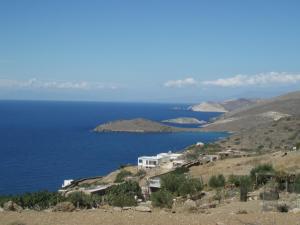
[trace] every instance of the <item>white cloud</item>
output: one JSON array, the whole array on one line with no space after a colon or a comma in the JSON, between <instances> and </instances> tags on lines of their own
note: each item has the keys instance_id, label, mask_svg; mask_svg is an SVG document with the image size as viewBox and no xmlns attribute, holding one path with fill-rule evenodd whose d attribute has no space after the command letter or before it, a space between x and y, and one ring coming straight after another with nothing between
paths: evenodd
<instances>
[{"instance_id":1,"label":"white cloud","mask_svg":"<svg viewBox=\"0 0 300 225\"><path fill-rule=\"evenodd\" d=\"M214 80L205 81L201 82L203 85L208 85L224 87L238 87L243 86L258 85L262 85L283 84L291 84L296 83L300 81L300 74L292 74L284 72L282 73L275 72L272 72L268 73L264 73L253 75L237 75L232 77L226 78L222 78Z\"/></svg>"},{"instance_id":2,"label":"white cloud","mask_svg":"<svg viewBox=\"0 0 300 225\"><path fill-rule=\"evenodd\" d=\"M118 85L106 83L97 82L77 81L63 81L45 80L41 80L34 78L26 80L1 79L0 80L0 88L15 88L48 89L64 89L83 90L104 89L111 89L113 90L118 88Z\"/></svg>"},{"instance_id":3,"label":"white cloud","mask_svg":"<svg viewBox=\"0 0 300 225\"><path fill-rule=\"evenodd\" d=\"M167 87L176 88L180 88L188 86L194 86L198 84L198 82L193 78L190 77L188 78L176 80L170 80L166 82L165 82L164 86Z\"/></svg>"}]
</instances>

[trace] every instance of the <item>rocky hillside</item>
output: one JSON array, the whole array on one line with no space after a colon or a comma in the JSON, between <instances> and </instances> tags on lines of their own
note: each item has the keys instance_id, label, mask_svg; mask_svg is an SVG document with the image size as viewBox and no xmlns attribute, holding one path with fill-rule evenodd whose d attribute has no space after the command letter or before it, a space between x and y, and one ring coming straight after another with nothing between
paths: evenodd
<instances>
[{"instance_id":1,"label":"rocky hillside","mask_svg":"<svg viewBox=\"0 0 300 225\"><path fill-rule=\"evenodd\" d=\"M254 104L255 104L261 100L253 100L241 98L242 99L235 99L227 100L223 102L204 102L197 105L194 105L190 107L189 106L189 110L203 112L230 112L234 110L235 110L252 106Z\"/></svg>"},{"instance_id":2,"label":"rocky hillside","mask_svg":"<svg viewBox=\"0 0 300 225\"><path fill-rule=\"evenodd\" d=\"M208 102L204 102L197 105L194 105L188 108L190 110L198 112L227 112L227 111L222 105L218 103Z\"/></svg>"},{"instance_id":3,"label":"rocky hillside","mask_svg":"<svg viewBox=\"0 0 300 225\"><path fill-rule=\"evenodd\" d=\"M240 108L233 111L227 113L222 116L216 121L206 126L204 130L211 130L234 131L238 131L255 127L259 125L273 122L285 117L296 116L300 116L300 92L295 92L289 94L277 97L272 99L259 102L251 106L244 108Z\"/></svg>"},{"instance_id":4,"label":"rocky hillside","mask_svg":"<svg viewBox=\"0 0 300 225\"><path fill-rule=\"evenodd\" d=\"M220 142L221 146L227 149L249 150L262 151L273 151L281 149L289 150L296 146L300 145L300 92L296 92L277 97L272 99L257 103L247 108L235 110L225 114L213 123L207 125L203 129L207 131L231 131L235 133L227 139Z\"/></svg>"},{"instance_id":5,"label":"rocky hillside","mask_svg":"<svg viewBox=\"0 0 300 225\"><path fill-rule=\"evenodd\" d=\"M203 120L199 120L195 118L189 117L181 117L172 119L164 120L162 122L166 123L183 124L197 124L201 125L202 124L206 124L207 122Z\"/></svg>"}]
</instances>

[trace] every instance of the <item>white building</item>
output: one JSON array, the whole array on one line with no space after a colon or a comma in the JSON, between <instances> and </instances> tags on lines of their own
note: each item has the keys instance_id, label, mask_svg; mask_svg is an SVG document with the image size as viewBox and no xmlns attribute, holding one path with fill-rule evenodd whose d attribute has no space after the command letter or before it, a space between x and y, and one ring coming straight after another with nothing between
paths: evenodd
<instances>
[{"instance_id":1,"label":"white building","mask_svg":"<svg viewBox=\"0 0 300 225\"><path fill-rule=\"evenodd\" d=\"M74 180L72 179L68 179L70 180L64 180L63 185L62 183L62 188L63 188L70 185Z\"/></svg>"},{"instance_id":2,"label":"white building","mask_svg":"<svg viewBox=\"0 0 300 225\"><path fill-rule=\"evenodd\" d=\"M141 168L154 168L162 164L162 163L166 163L171 162L179 158L182 154L172 153L173 152L170 152L166 153L161 153L155 156L143 156L138 158L138 167Z\"/></svg>"},{"instance_id":3,"label":"white building","mask_svg":"<svg viewBox=\"0 0 300 225\"><path fill-rule=\"evenodd\" d=\"M197 142L196 145L198 147L203 147L204 145L205 144L201 142Z\"/></svg>"}]
</instances>

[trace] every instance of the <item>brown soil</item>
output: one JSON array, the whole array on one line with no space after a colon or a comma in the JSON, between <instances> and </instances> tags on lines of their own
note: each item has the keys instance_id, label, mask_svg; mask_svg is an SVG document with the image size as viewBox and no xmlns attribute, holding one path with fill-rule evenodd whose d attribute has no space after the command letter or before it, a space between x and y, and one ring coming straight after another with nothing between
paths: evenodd
<instances>
[{"instance_id":1,"label":"brown soil","mask_svg":"<svg viewBox=\"0 0 300 225\"><path fill-rule=\"evenodd\" d=\"M161 210L157 210L151 213L146 213L131 211L125 211L119 212L111 209L106 211L102 209L92 210L86 210L68 213L60 212L45 212L25 211L21 213L13 212L4 212L0 213L0 225L9 225L15 222L21 222L27 225L124 225L182 225L186 224L191 225L214 225L218 224L231 225L287 225L295 225L299 224L300 218L300 214L286 213L271 213L251 212L251 209L256 205L255 200L253 204L247 207L243 207L246 205L241 204L226 206L211 210L209 214L199 213L178 213L174 214ZM237 214L236 212L241 209L247 208L248 214Z\"/></svg>"}]
</instances>

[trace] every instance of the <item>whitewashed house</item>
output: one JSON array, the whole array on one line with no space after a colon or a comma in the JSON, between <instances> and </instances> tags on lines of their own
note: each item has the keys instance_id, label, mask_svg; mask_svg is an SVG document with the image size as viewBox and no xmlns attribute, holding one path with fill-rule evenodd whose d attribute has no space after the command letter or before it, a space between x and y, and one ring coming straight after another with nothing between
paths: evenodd
<instances>
[{"instance_id":1,"label":"whitewashed house","mask_svg":"<svg viewBox=\"0 0 300 225\"><path fill-rule=\"evenodd\" d=\"M72 179L68 179L70 180L64 180L63 185L62 183L62 188L64 188L70 185L74 180Z\"/></svg>"},{"instance_id":2,"label":"whitewashed house","mask_svg":"<svg viewBox=\"0 0 300 225\"><path fill-rule=\"evenodd\" d=\"M183 155L181 154L169 152L167 153L161 153L155 156L142 156L138 158L138 168L154 168L161 165L161 164L171 162L179 158L179 157Z\"/></svg>"},{"instance_id":3,"label":"whitewashed house","mask_svg":"<svg viewBox=\"0 0 300 225\"><path fill-rule=\"evenodd\" d=\"M205 144L201 142L197 142L196 145L198 147L203 147L204 145Z\"/></svg>"}]
</instances>

